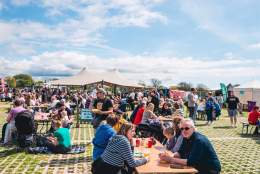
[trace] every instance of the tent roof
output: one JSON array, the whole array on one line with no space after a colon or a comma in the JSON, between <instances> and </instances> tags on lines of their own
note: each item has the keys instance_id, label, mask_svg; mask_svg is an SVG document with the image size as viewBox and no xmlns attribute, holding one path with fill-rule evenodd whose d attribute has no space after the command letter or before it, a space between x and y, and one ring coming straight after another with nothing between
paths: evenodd
<instances>
[{"instance_id":1,"label":"tent roof","mask_svg":"<svg viewBox=\"0 0 260 174\"><path fill-rule=\"evenodd\" d=\"M101 83L102 81L106 83L113 84L115 84L119 86L132 87L139 88L143 88L143 86L139 85L138 84L128 80L124 77L117 71L115 70L104 72L99 72L89 71L85 69L87 68L83 68L79 73L73 76L53 81L50 82L51 85L60 85L69 86L71 85L80 86L97 83Z\"/></svg>"}]
</instances>

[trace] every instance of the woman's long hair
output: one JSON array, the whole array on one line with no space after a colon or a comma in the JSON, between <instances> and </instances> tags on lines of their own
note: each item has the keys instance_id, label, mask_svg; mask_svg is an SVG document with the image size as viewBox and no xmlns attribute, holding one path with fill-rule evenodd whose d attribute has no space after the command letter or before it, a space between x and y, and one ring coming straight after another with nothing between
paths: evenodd
<instances>
[{"instance_id":1,"label":"woman's long hair","mask_svg":"<svg viewBox=\"0 0 260 174\"><path fill-rule=\"evenodd\" d=\"M153 112L154 110L154 104L153 103L149 103L146 107L146 111L150 111Z\"/></svg>"},{"instance_id":2,"label":"woman's long hair","mask_svg":"<svg viewBox=\"0 0 260 174\"><path fill-rule=\"evenodd\" d=\"M120 129L117 134L119 135L123 135L127 137L127 132L135 127L130 123L123 123Z\"/></svg>"},{"instance_id":3,"label":"woman's long hair","mask_svg":"<svg viewBox=\"0 0 260 174\"><path fill-rule=\"evenodd\" d=\"M180 126L180 124L183 119L183 117L178 116L174 116L176 117L173 117L173 127L175 131L175 132L177 135L181 133Z\"/></svg>"}]
</instances>

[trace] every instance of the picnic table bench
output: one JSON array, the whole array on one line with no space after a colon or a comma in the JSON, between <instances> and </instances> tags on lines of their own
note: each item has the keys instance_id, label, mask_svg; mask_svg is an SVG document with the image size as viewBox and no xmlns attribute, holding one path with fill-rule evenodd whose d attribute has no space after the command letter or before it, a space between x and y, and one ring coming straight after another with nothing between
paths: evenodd
<instances>
[{"instance_id":1,"label":"picnic table bench","mask_svg":"<svg viewBox=\"0 0 260 174\"><path fill-rule=\"evenodd\" d=\"M252 134L253 127L254 128L259 127L259 125L255 125L251 124L246 121L241 121L242 127L242 134L244 134L244 129L246 129L246 134ZM249 130L250 127L250 132Z\"/></svg>"}]
</instances>

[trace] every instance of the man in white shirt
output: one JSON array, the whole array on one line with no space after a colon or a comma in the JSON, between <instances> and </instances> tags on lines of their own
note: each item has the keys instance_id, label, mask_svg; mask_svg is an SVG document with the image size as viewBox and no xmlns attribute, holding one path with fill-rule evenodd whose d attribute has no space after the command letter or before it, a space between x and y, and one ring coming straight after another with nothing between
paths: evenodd
<instances>
[{"instance_id":1,"label":"man in white shirt","mask_svg":"<svg viewBox=\"0 0 260 174\"><path fill-rule=\"evenodd\" d=\"M195 88L191 88L191 91L188 95L188 106L189 112L189 116L195 123L196 115L196 99L195 94L196 96L196 90Z\"/></svg>"}]
</instances>

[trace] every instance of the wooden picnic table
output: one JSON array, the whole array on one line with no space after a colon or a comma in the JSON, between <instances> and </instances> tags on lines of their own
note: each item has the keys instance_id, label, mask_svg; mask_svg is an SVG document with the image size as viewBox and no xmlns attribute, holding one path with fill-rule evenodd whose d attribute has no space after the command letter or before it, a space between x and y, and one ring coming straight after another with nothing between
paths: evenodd
<instances>
[{"instance_id":1,"label":"wooden picnic table","mask_svg":"<svg viewBox=\"0 0 260 174\"><path fill-rule=\"evenodd\" d=\"M162 144L157 141L155 145L150 148L139 147L135 147L135 150L142 151L146 151L148 150L150 155L149 156L150 161L144 165L137 167L136 168L136 172L139 174L181 174L185 173L194 174L198 172L196 169L191 167L185 166L181 169L173 168L171 168L169 163L160 163L159 154L163 152L165 148L164 148ZM168 153L173 154L172 152L168 151L167 151Z\"/></svg>"},{"instance_id":2,"label":"wooden picnic table","mask_svg":"<svg viewBox=\"0 0 260 174\"><path fill-rule=\"evenodd\" d=\"M170 117L159 116L158 119L163 122L173 121L174 120Z\"/></svg>"},{"instance_id":3,"label":"wooden picnic table","mask_svg":"<svg viewBox=\"0 0 260 174\"><path fill-rule=\"evenodd\" d=\"M49 106L45 104L40 104L42 105L37 105L29 106L29 108L47 108Z\"/></svg>"}]
</instances>

